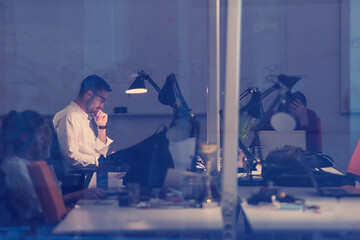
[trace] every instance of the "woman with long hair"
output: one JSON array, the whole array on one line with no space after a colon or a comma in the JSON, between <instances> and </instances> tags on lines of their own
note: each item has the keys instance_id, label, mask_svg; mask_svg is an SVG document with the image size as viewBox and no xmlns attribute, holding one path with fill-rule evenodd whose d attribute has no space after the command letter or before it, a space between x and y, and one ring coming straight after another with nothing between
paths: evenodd
<instances>
[{"instance_id":1,"label":"woman with long hair","mask_svg":"<svg viewBox=\"0 0 360 240\"><path fill-rule=\"evenodd\" d=\"M0 140L0 151L2 160L3 158L2 168L5 173L5 180L10 192L11 203L15 210L17 220L21 223L26 223L32 220L41 217L42 213L38 199L28 171L27 166L30 162L49 159L50 153L50 148L52 140L52 135L51 126L37 111L27 110L22 112L11 111L3 120L1 127ZM103 190L96 188L83 189L84 190L63 195L65 203L69 203L80 198L101 198L104 194Z\"/></svg>"}]
</instances>

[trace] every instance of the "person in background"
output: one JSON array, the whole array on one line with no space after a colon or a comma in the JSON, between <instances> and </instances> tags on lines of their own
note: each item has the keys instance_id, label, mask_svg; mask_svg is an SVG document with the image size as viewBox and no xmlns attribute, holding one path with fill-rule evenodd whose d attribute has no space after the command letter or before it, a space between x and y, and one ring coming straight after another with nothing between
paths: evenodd
<instances>
[{"instance_id":1,"label":"person in background","mask_svg":"<svg viewBox=\"0 0 360 240\"><path fill-rule=\"evenodd\" d=\"M306 145L307 151L316 152L321 152L321 146L319 146L319 138L322 138L319 135L321 131L320 126L318 122L318 117L316 113L308 108L307 107L307 102L306 98L303 93L298 91L294 93L288 92L286 95L287 105L285 105L285 111L290 113L294 117L296 121L296 130L304 130L306 133Z\"/></svg>"},{"instance_id":2,"label":"person in background","mask_svg":"<svg viewBox=\"0 0 360 240\"><path fill-rule=\"evenodd\" d=\"M306 98L303 93L298 91L294 93L288 91L285 95L285 99L284 103L280 105L275 113L280 112L285 112L291 115L295 119L296 125L295 130L304 130L306 133L306 150L312 152L321 152L321 131L318 117L316 113L308 108L307 107L307 102ZM274 130L270 123L270 119L264 126L262 130ZM254 142L250 145L254 147Z\"/></svg>"},{"instance_id":3,"label":"person in background","mask_svg":"<svg viewBox=\"0 0 360 240\"><path fill-rule=\"evenodd\" d=\"M107 137L106 129L107 125L108 115L101 110L108 95L112 90L106 81L97 75L92 75L87 77L82 81L78 97L66 107L55 115L53 119L53 123L58 136L61 152L65 159L67 171L83 169L94 169L98 164L98 158L102 155L106 156L109 146L113 141Z\"/></svg>"},{"instance_id":4,"label":"person in background","mask_svg":"<svg viewBox=\"0 0 360 240\"><path fill-rule=\"evenodd\" d=\"M11 226L15 224L15 220L13 218L13 210L10 201L10 192L5 179L6 175L2 169L0 168L0 211L1 215L0 220L0 227L4 227ZM0 156L0 165L1 167L3 159Z\"/></svg>"},{"instance_id":5,"label":"person in background","mask_svg":"<svg viewBox=\"0 0 360 240\"><path fill-rule=\"evenodd\" d=\"M286 112L290 114L295 119L296 125L295 130L304 130L306 133L306 150L312 152L321 152L321 132L318 115L312 110L307 107L307 100L303 93L298 91L294 93L288 91L285 95L285 104L280 105L276 112ZM243 160L246 158L242 150L239 147L238 152L238 167L243 169ZM270 123L270 119L263 127L262 130L274 130ZM256 145L254 138L251 144L250 143L250 148L254 148Z\"/></svg>"},{"instance_id":6,"label":"person in background","mask_svg":"<svg viewBox=\"0 0 360 240\"><path fill-rule=\"evenodd\" d=\"M27 166L31 162L39 160L46 160L49 156L52 137L50 126L39 113L31 110L27 110L22 112L11 111L3 120L0 134L1 158L3 162L1 167L5 174L5 180L10 192L9 196L11 204L14 209L14 217L18 223L28 223L32 220L41 218L41 210L37 195L28 171ZM63 195L64 202L68 205L80 198L85 198L98 199L104 196L104 190L96 188L90 188L83 190Z\"/></svg>"}]
</instances>

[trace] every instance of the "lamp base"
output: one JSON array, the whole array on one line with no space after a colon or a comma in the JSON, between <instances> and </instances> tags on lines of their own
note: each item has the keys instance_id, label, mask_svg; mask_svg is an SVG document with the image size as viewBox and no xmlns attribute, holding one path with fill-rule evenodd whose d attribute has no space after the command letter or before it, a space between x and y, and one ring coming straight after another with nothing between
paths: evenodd
<instances>
[{"instance_id":1,"label":"lamp base","mask_svg":"<svg viewBox=\"0 0 360 240\"><path fill-rule=\"evenodd\" d=\"M238 177L237 182L238 180L238 186L264 186L266 185L263 179L259 177L253 177L249 178L248 176L244 177Z\"/></svg>"},{"instance_id":2,"label":"lamp base","mask_svg":"<svg viewBox=\"0 0 360 240\"><path fill-rule=\"evenodd\" d=\"M218 207L218 202L213 201L211 202L203 202L202 205L203 208L211 208Z\"/></svg>"}]
</instances>

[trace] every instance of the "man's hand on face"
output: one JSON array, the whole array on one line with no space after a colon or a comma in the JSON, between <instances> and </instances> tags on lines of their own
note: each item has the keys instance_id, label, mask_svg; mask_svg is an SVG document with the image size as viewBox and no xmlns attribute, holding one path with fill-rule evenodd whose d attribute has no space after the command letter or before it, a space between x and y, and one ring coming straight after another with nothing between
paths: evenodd
<instances>
[{"instance_id":1,"label":"man's hand on face","mask_svg":"<svg viewBox=\"0 0 360 240\"><path fill-rule=\"evenodd\" d=\"M301 101L297 100L295 100L291 102L290 105L291 112L296 116L300 118L303 116L305 116L307 113L307 108L303 105Z\"/></svg>"},{"instance_id":2,"label":"man's hand on face","mask_svg":"<svg viewBox=\"0 0 360 240\"><path fill-rule=\"evenodd\" d=\"M307 107L302 104L301 101L297 100L293 100L295 101L291 102L290 107L291 111L294 116L298 117L300 121L300 125L303 126L308 125L309 123L308 117L307 114Z\"/></svg>"},{"instance_id":3,"label":"man's hand on face","mask_svg":"<svg viewBox=\"0 0 360 240\"><path fill-rule=\"evenodd\" d=\"M106 126L108 118L108 115L101 110L97 111L97 112L92 114L95 122L97 125L98 126Z\"/></svg>"}]
</instances>

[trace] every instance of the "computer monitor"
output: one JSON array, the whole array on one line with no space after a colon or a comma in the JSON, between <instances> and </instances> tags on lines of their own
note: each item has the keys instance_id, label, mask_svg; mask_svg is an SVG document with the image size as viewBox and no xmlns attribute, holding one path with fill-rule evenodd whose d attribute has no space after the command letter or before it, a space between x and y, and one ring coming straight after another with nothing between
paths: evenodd
<instances>
[{"instance_id":1,"label":"computer monitor","mask_svg":"<svg viewBox=\"0 0 360 240\"><path fill-rule=\"evenodd\" d=\"M267 156L272 150L279 149L285 146L285 145L299 147L305 150L306 148L306 135L305 131L288 131L284 132L280 131L259 131L259 134L260 144L262 148L262 154L263 158L266 158Z\"/></svg>"},{"instance_id":2,"label":"computer monitor","mask_svg":"<svg viewBox=\"0 0 360 240\"><path fill-rule=\"evenodd\" d=\"M164 129L154 134L137 144L126 149L120 150L108 156L104 162L104 168L108 167L109 171L114 170L119 167L127 172L123 180L124 185L131 183L139 183L142 188L158 188L162 187L166 174L168 168L174 168L174 163L169 150L169 141L166 136L167 129L165 127Z\"/></svg>"}]
</instances>

